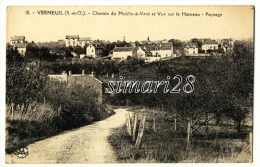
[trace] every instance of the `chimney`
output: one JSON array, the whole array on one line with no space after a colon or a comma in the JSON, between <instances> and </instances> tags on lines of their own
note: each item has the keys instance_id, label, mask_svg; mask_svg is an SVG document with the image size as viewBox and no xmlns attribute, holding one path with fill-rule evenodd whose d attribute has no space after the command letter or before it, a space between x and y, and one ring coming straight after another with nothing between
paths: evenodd
<instances>
[{"instance_id":1,"label":"chimney","mask_svg":"<svg viewBox=\"0 0 260 167\"><path fill-rule=\"evenodd\" d=\"M72 71L69 71L69 75L72 75Z\"/></svg>"},{"instance_id":2,"label":"chimney","mask_svg":"<svg viewBox=\"0 0 260 167\"><path fill-rule=\"evenodd\" d=\"M85 70L82 70L82 75L85 75Z\"/></svg>"},{"instance_id":3,"label":"chimney","mask_svg":"<svg viewBox=\"0 0 260 167\"><path fill-rule=\"evenodd\" d=\"M95 75L94 77L94 72L92 70L91 75L94 79Z\"/></svg>"}]
</instances>

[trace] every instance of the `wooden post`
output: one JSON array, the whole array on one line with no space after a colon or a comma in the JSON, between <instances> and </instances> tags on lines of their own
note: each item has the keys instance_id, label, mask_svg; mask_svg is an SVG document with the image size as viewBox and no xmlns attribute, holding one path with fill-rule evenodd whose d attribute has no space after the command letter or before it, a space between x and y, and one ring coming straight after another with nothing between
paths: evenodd
<instances>
[{"instance_id":1,"label":"wooden post","mask_svg":"<svg viewBox=\"0 0 260 167\"><path fill-rule=\"evenodd\" d=\"M190 136L191 128L191 124L192 123L188 122L187 131L187 149L190 145Z\"/></svg>"},{"instance_id":2,"label":"wooden post","mask_svg":"<svg viewBox=\"0 0 260 167\"><path fill-rule=\"evenodd\" d=\"M141 140L143 135L145 124L145 122L146 116L143 116L141 121L140 124L138 132L137 141L136 139L135 147L138 148L140 147Z\"/></svg>"},{"instance_id":3,"label":"wooden post","mask_svg":"<svg viewBox=\"0 0 260 167\"><path fill-rule=\"evenodd\" d=\"M46 102L45 99L45 95L44 97L44 107L46 103L45 102Z\"/></svg>"},{"instance_id":4,"label":"wooden post","mask_svg":"<svg viewBox=\"0 0 260 167\"><path fill-rule=\"evenodd\" d=\"M132 137L133 141L135 141L136 135L136 130L138 118L136 114L134 117L133 133Z\"/></svg>"},{"instance_id":5,"label":"wooden post","mask_svg":"<svg viewBox=\"0 0 260 167\"><path fill-rule=\"evenodd\" d=\"M205 118L206 116L205 121L205 128L206 138L208 138L208 113L206 113L206 114Z\"/></svg>"},{"instance_id":6,"label":"wooden post","mask_svg":"<svg viewBox=\"0 0 260 167\"><path fill-rule=\"evenodd\" d=\"M14 119L14 103L11 103L11 107L12 115L12 122Z\"/></svg>"},{"instance_id":7,"label":"wooden post","mask_svg":"<svg viewBox=\"0 0 260 167\"><path fill-rule=\"evenodd\" d=\"M253 154L253 137L252 132L249 132L249 137L250 151L252 157ZM251 161L252 161L252 160L251 159Z\"/></svg>"},{"instance_id":8,"label":"wooden post","mask_svg":"<svg viewBox=\"0 0 260 167\"><path fill-rule=\"evenodd\" d=\"M129 133L129 127L128 118L128 114L126 112L125 117L126 124L128 135Z\"/></svg>"},{"instance_id":9,"label":"wooden post","mask_svg":"<svg viewBox=\"0 0 260 167\"><path fill-rule=\"evenodd\" d=\"M129 111L128 113L128 117L127 115L128 121L127 125L128 123L128 132L131 137L132 135L131 131L132 133L131 126L131 121Z\"/></svg>"},{"instance_id":10,"label":"wooden post","mask_svg":"<svg viewBox=\"0 0 260 167\"><path fill-rule=\"evenodd\" d=\"M174 129L176 132L177 128L177 113L175 111L174 118Z\"/></svg>"},{"instance_id":11,"label":"wooden post","mask_svg":"<svg viewBox=\"0 0 260 167\"><path fill-rule=\"evenodd\" d=\"M155 120L155 116L154 109L152 110L153 112L153 130L155 133L156 129Z\"/></svg>"},{"instance_id":12,"label":"wooden post","mask_svg":"<svg viewBox=\"0 0 260 167\"><path fill-rule=\"evenodd\" d=\"M176 132L177 128L177 120L178 119L174 118L174 129Z\"/></svg>"}]
</instances>

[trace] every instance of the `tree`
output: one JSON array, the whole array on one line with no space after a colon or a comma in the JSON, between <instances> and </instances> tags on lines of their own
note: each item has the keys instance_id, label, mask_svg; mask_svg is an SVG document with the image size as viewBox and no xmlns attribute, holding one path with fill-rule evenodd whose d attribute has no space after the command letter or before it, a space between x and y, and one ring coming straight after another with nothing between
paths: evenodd
<instances>
[{"instance_id":1,"label":"tree","mask_svg":"<svg viewBox=\"0 0 260 167\"><path fill-rule=\"evenodd\" d=\"M35 100L37 100L39 94L43 88L45 81L46 74L37 66L34 66L28 67L26 62L24 60L18 53L17 51L12 49L13 48L9 48L8 50L7 48L7 56L6 77L6 101L8 105L12 104L17 105L21 105L25 104L26 105Z\"/></svg>"}]
</instances>

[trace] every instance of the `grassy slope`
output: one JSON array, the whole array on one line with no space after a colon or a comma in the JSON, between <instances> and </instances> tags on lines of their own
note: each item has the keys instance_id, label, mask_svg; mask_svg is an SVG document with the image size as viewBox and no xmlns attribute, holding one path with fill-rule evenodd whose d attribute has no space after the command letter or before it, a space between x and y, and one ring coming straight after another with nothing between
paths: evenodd
<instances>
[{"instance_id":1,"label":"grassy slope","mask_svg":"<svg viewBox=\"0 0 260 167\"><path fill-rule=\"evenodd\" d=\"M249 162L251 157L250 153L247 133L246 132L243 139L238 139L235 133L235 127L229 126L223 124L218 127L211 125L209 128L209 137L206 141L204 133L205 129L203 127L194 135L191 146L188 150L186 144L186 139L185 128L181 122L177 121L177 131L174 130L173 115L162 111L156 111L156 131L154 132L152 128L152 114L148 112L147 122L146 120L144 134L142 140L140 149L138 151L134 146L134 144L128 135L125 126L119 129L115 129L114 133L108 139L116 151L119 162L150 163L151 162L180 162L184 163L189 162L195 163L207 162L211 163L220 162ZM221 132L221 135L216 136L217 132Z\"/></svg>"}]
</instances>

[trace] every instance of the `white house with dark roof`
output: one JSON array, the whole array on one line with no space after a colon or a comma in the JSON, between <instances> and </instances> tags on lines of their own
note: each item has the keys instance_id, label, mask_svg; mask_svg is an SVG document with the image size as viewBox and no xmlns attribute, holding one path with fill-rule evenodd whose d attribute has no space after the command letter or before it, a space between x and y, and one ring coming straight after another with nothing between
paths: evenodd
<instances>
[{"instance_id":1,"label":"white house with dark roof","mask_svg":"<svg viewBox=\"0 0 260 167\"><path fill-rule=\"evenodd\" d=\"M222 39L221 42L221 48L225 51L223 52L233 51L234 43L232 39L232 38L228 39Z\"/></svg>"},{"instance_id":2,"label":"white house with dark roof","mask_svg":"<svg viewBox=\"0 0 260 167\"><path fill-rule=\"evenodd\" d=\"M80 46L84 48L85 46L91 42L91 38L89 37L82 37L84 38L79 38L78 46Z\"/></svg>"},{"instance_id":3,"label":"white house with dark roof","mask_svg":"<svg viewBox=\"0 0 260 167\"><path fill-rule=\"evenodd\" d=\"M152 56L157 57L165 58L169 57L173 57L174 55L173 51L173 47L172 43L168 42L161 42L158 44L146 45L147 50L151 52L152 54Z\"/></svg>"},{"instance_id":4,"label":"white house with dark roof","mask_svg":"<svg viewBox=\"0 0 260 167\"><path fill-rule=\"evenodd\" d=\"M25 36L15 36L11 37L11 38L10 42L11 40L11 45L16 45L18 43L26 43L25 38Z\"/></svg>"},{"instance_id":5,"label":"white house with dark roof","mask_svg":"<svg viewBox=\"0 0 260 167\"><path fill-rule=\"evenodd\" d=\"M137 50L137 57L143 59L145 59L147 57L151 57L152 55L152 53L144 46L139 46Z\"/></svg>"},{"instance_id":6,"label":"white house with dark roof","mask_svg":"<svg viewBox=\"0 0 260 167\"><path fill-rule=\"evenodd\" d=\"M66 39L65 37L66 41L65 39L66 45L66 47L73 46L71 47L76 47L78 45L79 39L79 35L66 35Z\"/></svg>"},{"instance_id":7,"label":"white house with dark roof","mask_svg":"<svg viewBox=\"0 0 260 167\"><path fill-rule=\"evenodd\" d=\"M165 58L172 57L174 55L173 52L173 44L169 42L165 43L160 43L159 46L160 50L160 54L161 58Z\"/></svg>"},{"instance_id":8,"label":"white house with dark roof","mask_svg":"<svg viewBox=\"0 0 260 167\"><path fill-rule=\"evenodd\" d=\"M200 50L206 51L204 52L206 53L210 50L218 50L218 42L216 40L212 40L212 39L207 38L205 39L199 39L200 43L201 41L201 46Z\"/></svg>"},{"instance_id":9,"label":"white house with dark roof","mask_svg":"<svg viewBox=\"0 0 260 167\"><path fill-rule=\"evenodd\" d=\"M112 59L116 59L121 60L127 59L128 57L132 57L133 55L133 53L134 47L115 47L113 51L113 54Z\"/></svg>"},{"instance_id":10,"label":"white house with dark roof","mask_svg":"<svg viewBox=\"0 0 260 167\"><path fill-rule=\"evenodd\" d=\"M185 55L197 55L198 53L198 44L196 43L189 42L184 44L184 49Z\"/></svg>"},{"instance_id":11,"label":"white house with dark roof","mask_svg":"<svg viewBox=\"0 0 260 167\"><path fill-rule=\"evenodd\" d=\"M96 58L96 54L95 50L96 50L94 45L90 44L87 44L86 49L86 55L87 57L91 57Z\"/></svg>"},{"instance_id":12,"label":"white house with dark roof","mask_svg":"<svg viewBox=\"0 0 260 167\"><path fill-rule=\"evenodd\" d=\"M160 57L160 47L156 44L152 44L154 45L147 45L144 47L152 53L152 56L156 57Z\"/></svg>"},{"instance_id":13,"label":"white house with dark roof","mask_svg":"<svg viewBox=\"0 0 260 167\"><path fill-rule=\"evenodd\" d=\"M25 56L26 48L27 44L26 46L26 43L18 43L14 46L16 47L19 54L23 56Z\"/></svg>"},{"instance_id":14,"label":"white house with dark roof","mask_svg":"<svg viewBox=\"0 0 260 167\"><path fill-rule=\"evenodd\" d=\"M25 36L12 36L10 42L11 40L11 46L13 46L13 48L16 48L19 54L23 56L25 56L26 49L27 45L27 42L25 40Z\"/></svg>"},{"instance_id":15,"label":"white house with dark roof","mask_svg":"<svg viewBox=\"0 0 260 167\"><path fill-rule=\"evenodd\" d=\"M79 37L79 35L66 35L65 40L66 38L65 42L66 40L66 47L71 47L69 46L74 47L79 46L84 47L91 42L91 38L89 37Z\"/></svg>"}]
</instances>

